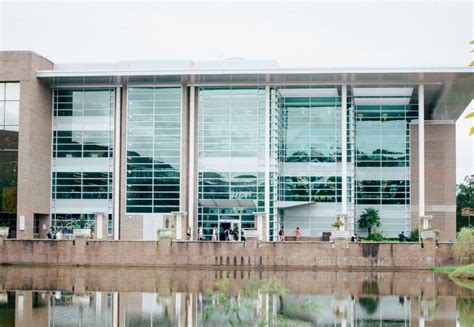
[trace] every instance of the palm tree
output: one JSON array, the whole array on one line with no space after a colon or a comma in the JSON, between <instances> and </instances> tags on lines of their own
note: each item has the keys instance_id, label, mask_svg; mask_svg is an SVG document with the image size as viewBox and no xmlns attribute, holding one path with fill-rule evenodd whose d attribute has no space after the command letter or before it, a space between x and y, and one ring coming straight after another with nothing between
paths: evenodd
<instances>
[{"instance_id":1,"label":"palm tree","mask_svg":"<svg viewBox=\"0 0 474 327\"><path fill-rule=\"evenodd\" d=\"M364 211L360 216L360 218L358 222L360 228L368 228L368 232L369 236L371 234L371 230L373 226L380 227L381 223L379 213L379 211L373 208L368 207Z\"/></svg>"}]
</instances>

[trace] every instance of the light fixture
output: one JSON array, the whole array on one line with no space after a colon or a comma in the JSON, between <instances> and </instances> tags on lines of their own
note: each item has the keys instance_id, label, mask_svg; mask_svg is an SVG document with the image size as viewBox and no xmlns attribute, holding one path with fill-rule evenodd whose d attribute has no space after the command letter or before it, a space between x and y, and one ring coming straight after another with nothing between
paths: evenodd
<instances>
[{"instance_id":1,"label":"light fixture","mask_svg":"<svg viewBox=\"0 0 474 327\"><path fill-rule=\"evenodd\" d=\"M391 97L397 96L404 97L411 97L413 91L413 87L380 87L376 88L366 87L358 87L353 89L353 95L356 97L371 97L384 96Z\"/></svg>"},{"instance_id":2,"label":"light fixture","mask_svg":"<svg viewBox=\"0 0 474 327\"><path fill-rule=\"evenodd\" d=\"M373 98L354 98L354 102L356 106L384 106L382 105L391 106L404 106L409 105L410 99L409 97L387 98L381 98L375 97Z\"/></svg>"},{"instance_id":3,"label":"light fixture","mask_svg":"<svg viewBox=\"0 0 474 327\"><path fill-rule=\"evenodd\" d=\"M336 97L338 96L338 92L336 88L307 88L303 89L279 89L278 92L279 92L281 97L316 97Z\"/></svg>"}]
</instances>

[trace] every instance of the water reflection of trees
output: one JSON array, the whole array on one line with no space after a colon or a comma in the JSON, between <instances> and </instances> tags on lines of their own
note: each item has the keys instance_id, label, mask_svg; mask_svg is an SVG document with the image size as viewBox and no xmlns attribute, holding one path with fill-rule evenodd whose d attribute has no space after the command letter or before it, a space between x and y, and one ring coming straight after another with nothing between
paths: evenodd
<instances>
[{"instance_id":1,"label":"water reflection of trees","mask_svg":"<svg viewBox=\"0 0 474 327\"><path fill-rule=\"evenodd\" d=\"M316 315L319 309L319 303L312 301L294 301L286 303L285 298L287 294L287 289L282 286L281 281L275 278L261 279L253 279L242 289L236 293L232 293L230 280L226 277L216 283L213 290L208 291L206 303L202 309L203 319L209 323L218 323L222 325L241 326L296 326L313 325L312 316ZM276 312L272 310L275 306L279 309Z\"/></svg>"}]
</instances>

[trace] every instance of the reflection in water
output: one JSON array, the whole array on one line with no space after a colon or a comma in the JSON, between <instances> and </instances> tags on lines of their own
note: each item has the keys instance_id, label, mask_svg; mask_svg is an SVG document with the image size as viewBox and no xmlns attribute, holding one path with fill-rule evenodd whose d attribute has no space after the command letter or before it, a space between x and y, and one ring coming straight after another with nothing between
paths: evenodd
<instances>
[{"instance_id":1,"label":"reflection in water","mask_svg":"<svg viewBox=\"0 0 474 327\"><path fill-rule=\"evenodd\" d=\"M264 272L260 271L204 271L128 269L109 270L105 269L27 268L0 267L0 284L4 290L0 292L0 326L225 326L229 325L248 326L449 326L473 326L474 316L474 291L461 288L440 275L427 272L348 272L320 271Z\"/></svg>"}]
</instances>

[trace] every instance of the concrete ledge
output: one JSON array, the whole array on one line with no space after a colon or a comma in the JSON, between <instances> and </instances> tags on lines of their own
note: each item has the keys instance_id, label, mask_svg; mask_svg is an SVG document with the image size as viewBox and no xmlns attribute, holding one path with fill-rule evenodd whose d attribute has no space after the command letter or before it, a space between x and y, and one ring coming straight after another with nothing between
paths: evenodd
<instances>
[{"instance_id":1,"label":"concrete ledge","mask_svg":"<svg viewBox=\"0 0 474 327\"><path fill-rule=\"evenodd\" d=\"M355 269L359 268L372 269L424 269L436 266L456 264L457 261L452 252L452 244L444 243L437 246L434 241L428 240L423 244L419 243L352 243L345 240L336 240L332 242L260 242L255 239L244 242L174 241L164 236L159 242L151 241L122 241L78 239L74 241L68 240L34 240L0 239L0 265L48 265L71 266L172 267L203 267L239 269L289 269L342 268Z\"/></svg>"}]
</instances>

